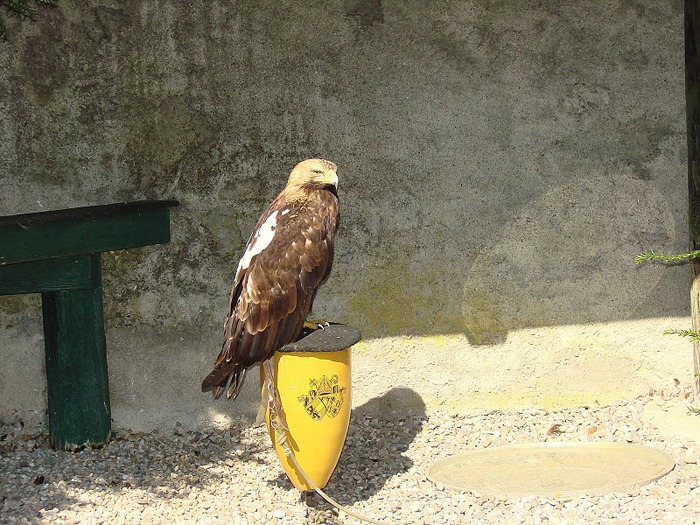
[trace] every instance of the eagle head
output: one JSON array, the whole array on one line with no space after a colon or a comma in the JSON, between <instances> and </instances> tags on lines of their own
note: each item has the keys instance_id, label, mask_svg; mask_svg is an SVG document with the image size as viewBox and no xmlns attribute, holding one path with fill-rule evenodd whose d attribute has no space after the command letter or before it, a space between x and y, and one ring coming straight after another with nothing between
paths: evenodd
<instances>
[{"instance_id":1,"label":"eagle head","mask_svg":"<svg viewBox=\"0 0 700 525\"><path fill-rule=\"evenodd\" d=\"M334 163L324 159L308 159L299 163L295 166L290 174L287 185L286 190L296 190L304 188L309 189L321 189L328 188L337 189L338 185L337 167Z\"/></svg>"}]
</instances>

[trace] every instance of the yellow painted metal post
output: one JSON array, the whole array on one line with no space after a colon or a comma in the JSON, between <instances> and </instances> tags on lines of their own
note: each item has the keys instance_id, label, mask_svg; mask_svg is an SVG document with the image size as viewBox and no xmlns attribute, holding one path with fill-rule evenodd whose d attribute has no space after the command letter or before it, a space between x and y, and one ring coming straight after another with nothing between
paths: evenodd
<instances>
[{"instance_id":1,"label":"yellow painted metal post","mask_svg":"<svg viewBox=\"0 0 700 525\"><path fill-rule=\"evenodd\" d=\"M349 424L351 408L351 349L332 352L277 352L274 357L275 382L289 432L287 438L297 462L313 482L320 488L325 487L337 464L343 448ZM269 409L266 415L266 422L279 459L289 478L298 490L314 490L303 478L277 441L276 431L270 426Z\"/></svg>"},{"instance_id":2,"label":"yellow painted metal post","mask_svg":"<svg viewBox=\"0 0 700 525\"><path fill-rule=\"evenodd\" d=\"M274 383L281 405L283 422L288 429L286 439L294 456L294 461L290 460L278 439L277 431L270 422L270 408L266 413L266 423L280 463L296 488L303 491L314 490L295 466L296 462L319 489L325 487L339 461L346 438L350 420L352 401L351 368L351 348L360 338L360 333L356 329L342 325L332 325L322 330L317 330L275 353L272 363ZM261 385L265 384L265 370L261 365Z\"/></svg>"}]
</instances>

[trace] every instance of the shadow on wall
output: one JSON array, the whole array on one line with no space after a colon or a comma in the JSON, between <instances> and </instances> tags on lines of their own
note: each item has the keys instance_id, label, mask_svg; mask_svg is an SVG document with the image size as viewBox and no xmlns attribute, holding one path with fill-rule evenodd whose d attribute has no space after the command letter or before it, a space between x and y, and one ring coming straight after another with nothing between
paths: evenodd
<instances>
[{"instance_id":1,"label":"shadow on wall","mask_svg":"<svg viewBox=\"0 0 700 525\"><path fill-rule=\"evenodd\" d=\"M463 210L465 223L443 235L450 239L437 247L428 246L396 257L384 256L367 270L346 311L350 323L359 327L366 338L408 334L465 333L471 344L484 345L503 343L509 331L530 327L551 326L688 315L686 282L682 270L635 265L634 257L645 250L675 251L680 244L673 213L674 208L655 185L633 176L600 176L587 177L549 190L511 213L501 229L492 233L490 239L468 239L471 231L490 231L482 225L469 223L480 219ZM461 203L455 201L451 204L458 212ZM462 208L470 206L465 194Z\"/></svg>"}]
</instances>

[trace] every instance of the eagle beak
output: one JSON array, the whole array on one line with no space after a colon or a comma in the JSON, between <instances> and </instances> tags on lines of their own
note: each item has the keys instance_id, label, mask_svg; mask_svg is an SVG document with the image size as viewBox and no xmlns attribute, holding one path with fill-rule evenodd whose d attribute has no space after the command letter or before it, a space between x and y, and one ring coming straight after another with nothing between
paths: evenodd
<instances>
[{"instance_id":1,"label":"eagle beak","mask_svg":"<svg viewBox=\"0 0 700 525\"><path fill-rule=\"evenodd\" d=\"M337 174L335 170L329 170L326 172L327 178L327 184L331 184L337 188L339 183Z\"/></svg>"}]
</instances>

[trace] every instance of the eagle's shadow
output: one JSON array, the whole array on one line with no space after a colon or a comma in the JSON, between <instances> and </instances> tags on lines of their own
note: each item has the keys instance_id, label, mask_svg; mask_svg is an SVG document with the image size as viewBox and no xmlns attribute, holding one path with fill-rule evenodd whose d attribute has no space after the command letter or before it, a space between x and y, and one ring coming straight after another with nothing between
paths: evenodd
<instances>
[{"instance_id":1,"label":"eagle's shadow","mask_svg":"<svg viewBox=\"0 0 700 525\"><path fill-rule=\"evenodd\" d=\"M421 430L426 420L425 405L421 397L410 388L394 388L383 395L372 399L361 406L353 409L344 449L338 464L329 482L324 490L343 505L351 505L359 501L363 501L378 493L389 479L411 468L413 461L404 454ZM291 483L282 471L274 483L289 487Z\"/></svg>"}]
</instances>

